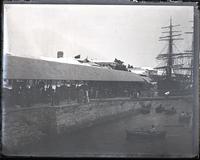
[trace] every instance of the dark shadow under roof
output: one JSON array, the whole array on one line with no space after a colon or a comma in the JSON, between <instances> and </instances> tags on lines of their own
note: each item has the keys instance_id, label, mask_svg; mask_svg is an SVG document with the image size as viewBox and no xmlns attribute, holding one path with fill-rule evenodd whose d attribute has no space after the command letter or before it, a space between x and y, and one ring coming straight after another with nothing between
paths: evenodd
<instances>
[{"instance_id":1,"label":"dark shadow under roof","mask_svg":"<svg viewBox=\"0 0 200 160\"><path fill-rule=\"evenodd\" d=\"M48 61L37 59L33 59L29 58L6 55L3 60L3 78L6 79L35 79L56 80L79 80L100 81L125 81L144 82L144 81L140 76L130 72L124 71L120 71L108 69L79 65L63 63Z\"/></svg>"}]
</instances>

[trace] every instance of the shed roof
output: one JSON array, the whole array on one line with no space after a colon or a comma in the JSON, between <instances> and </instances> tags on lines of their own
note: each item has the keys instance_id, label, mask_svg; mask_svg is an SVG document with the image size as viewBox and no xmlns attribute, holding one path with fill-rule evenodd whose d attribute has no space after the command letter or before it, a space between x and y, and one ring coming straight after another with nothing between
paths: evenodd
<instances>
[{"instance_id":1,"label":"shed roof","mask_svg":"<svg viewBox=\"0 0 200 160\"><path fill-rule=\"evenodd\" d=\"M36 79L57 80L80 80L101 81L127 81L144 82L144 81L140 76L130 72L124 71L120 71L114 70L95 67L90 66L86 66L71 64L55 62L37 59L28 58L8 55L6 55L5 57L4 55L3 66L3 78L6 79Z\"/></svg>"}]
</instances>

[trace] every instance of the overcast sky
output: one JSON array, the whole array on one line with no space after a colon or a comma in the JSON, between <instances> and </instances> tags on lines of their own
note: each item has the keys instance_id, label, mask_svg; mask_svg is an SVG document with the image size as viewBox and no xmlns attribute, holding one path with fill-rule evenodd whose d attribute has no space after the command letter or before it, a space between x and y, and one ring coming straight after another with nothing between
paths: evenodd
<instances>
[{"instance_id":1,"label":"overcast sky","mask_svg":"<svg viewBox=\"0 0 200 160\"><path fill-rule=\"evenodd\" d=\"M169 25L170 16L171 16L174 24L179 24L182 26L174 28L183 32L191 30L192 23L187 21L193 20L193 7L185 6L134 6L122 5L118 6L114 5L41 5L31 4L33 5L6 4L4 10L5 19L4 20L4 53L10 53L14 55L39 58L43 56L48 57L56 57L56 51L64 51L64 57L71 57L80 54L85 57L86 56L93 59L101 60L112 61L116 58L134 66L153 67L157 66L158 63L155 59L167 42L158 42L159 36L164 36L161 32L161 27ZM184 36L184 41L175 42L180 51L183 51L191 46L191 39L189 35Z\"/></svg>"}]
</instances>

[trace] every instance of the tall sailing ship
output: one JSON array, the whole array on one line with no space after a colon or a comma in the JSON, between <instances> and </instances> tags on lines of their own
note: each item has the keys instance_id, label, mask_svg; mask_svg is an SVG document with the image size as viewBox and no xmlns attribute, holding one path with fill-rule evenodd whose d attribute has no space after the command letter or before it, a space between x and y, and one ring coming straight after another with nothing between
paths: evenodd
<instances>
[{"instance_id":1,"label":"tall sailing ship","mask_svg":"<svg viewBox=\"0 0 200 160\"><path fill-rule=\"evenodd\" d=\"M157 79L158 83L158 90L160 95L162 95L167 92L169 91L171 95L186 95L191 94L192 90L193 74L193 68L192 64L193 60L193 42L190 50L186 50L182 53L178 48L175 43L175 41L182 40L183 40L181 32L182 31L176 30L173 29L181 25L176 25L172 23L172 19L170 16L170 21L169 26L162 27L162 29L165 30L161 33L168 34L159 38L159 41L166 41L167 43L165 47L164 48L165 53L161 53L155 58L162 63L160 65L154 69L161 70L162 72L162 76L161 76ZM185 34L189 34L193 35L193 32L185 32Z\"/></svg>"}]
</instances>

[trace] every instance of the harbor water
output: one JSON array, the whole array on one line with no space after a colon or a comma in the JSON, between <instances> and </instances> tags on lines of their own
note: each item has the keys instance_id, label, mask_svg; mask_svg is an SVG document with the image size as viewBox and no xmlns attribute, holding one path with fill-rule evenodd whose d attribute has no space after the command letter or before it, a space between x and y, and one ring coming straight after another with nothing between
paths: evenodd
<instances>
[{"instance_id":1,"label":"harbor water","mask_svg":"<svg viewBox=\"0 0 200 160\"><path fill-rule=\"evenodd\" d=\"M176 106L177 113L173 115L167 115L164 113L156 113L153 105L149 114L133 114L123 118L117 119L99 124L71 133L63 134L59 136L50 139L44 142L40 145L36 147L30 149L31 155L48 156L81 157L88 156L92 157L96 156L117 157L121 156L124 157L131 156L135 157L139 156L146 157L144 156L162 157L191 156L192 150L192 122L182 124L178 120L178 116L182 111L186 111L191 112L191 107L186 104ZM158 129L165 130L167 133L166 138L162 140L150 139L137 139L133 141L126 139L126 129L133 129L141 128L148 129L153 123ZM28 151L25 153L29 155Z\"/></svg>"}]
</instances>

